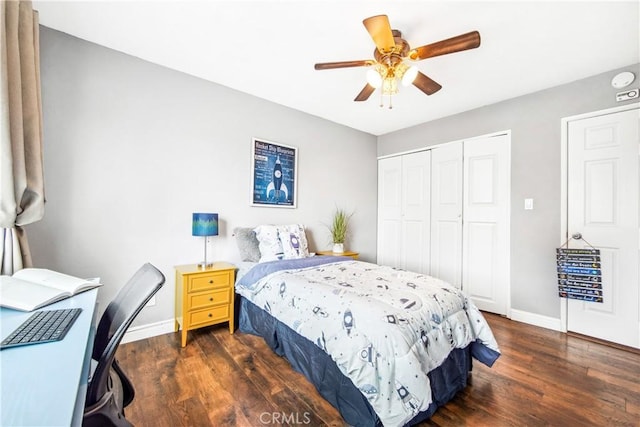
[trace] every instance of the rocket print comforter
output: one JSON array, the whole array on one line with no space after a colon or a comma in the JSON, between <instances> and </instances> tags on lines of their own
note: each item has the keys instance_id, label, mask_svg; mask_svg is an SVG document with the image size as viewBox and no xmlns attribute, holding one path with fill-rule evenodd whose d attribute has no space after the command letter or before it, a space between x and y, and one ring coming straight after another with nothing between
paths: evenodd
<instances>
[{"instance_id":1,"label":"rocket print comforter","mask_svg":"<svg viewBox=\"0 0 640 427\"><path fill-rule=\"evenodd\" d=\"M431 391L427 373L440 365L454 348L463 348L471 344L474 357L490 367L499 356L499 348L485 319L473 303L458 289L438 279L425 275L345 258L319 256L301 259L276 261L257 264L237 281L236 291L321 348L331 356L341 370L367 398L380 419L385 426L402 426L419 412L427 409L431 401Z\"/></svg>"}]
</instances>

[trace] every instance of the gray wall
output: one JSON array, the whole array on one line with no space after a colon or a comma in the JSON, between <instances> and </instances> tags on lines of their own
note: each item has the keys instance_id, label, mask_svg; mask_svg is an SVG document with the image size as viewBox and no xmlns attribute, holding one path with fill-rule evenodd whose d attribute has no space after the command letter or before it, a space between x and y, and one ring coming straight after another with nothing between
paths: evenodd
<instances>
[{"instance_id":1,"label":"gray wall","mask_svg":"<svg viewBox=\"0 0 640 427\"><path fill-rule=\"evenodd\" d=\"M330 248L326 226L336 205L355 212L349 249L360 251L364 260L375 261L376 233L376 157L509 129L512 133L511 308L558 319L560 307L555 280L554 248L560 243L560 120L564 117L617 106L610 78L622 69L638 72L639 64L378 137L366 134L90 43L41 26L41 57L45 151L46 207L45 219L27 228L35 264L86 277L100 276L105 286L100 295L103 306L142 262L151 261L167 275L167 284L157 297L157 306L145 308L136 324L148 324L173 318L173 265L200 261L203 249L202 239L190 235L190 214L197 211L218 211L221 221L220 236L212 238L211 258L236 262L240 259L231 233L232 227L272 223L301 222L308 226L312 249ZM298 209L259 208L250 206L250 148L252 136L299 147ZM523 198L535 198L535 210L523 211Z\"/></svg>"},{"instance_id":2,"label":"gray wall","mask_svg":"<svg viewBox=\"0 0 640 427\"><path fill-rule=\"evenodd\" d=\"M378 137L378 155L382 156L510 129L512 133L511 152L511 308L554 318L560 318L560 305L557 289L554 249L560 244L560 211L561 167L560 162L561 118L623 105L634 101L617 103L614 96L617 91L610 84L612 77L620 71L632 71L639 77L639 63L561 86L531 94L402 130ZM524 198L534 198L534 210L524 210ZM638 87L637 81L631 87Z\"/></svg>"},{"instance_id":3,"label":"gray wall","mask_svg":"<svg viewBox=\"0 0 640 427\"><path fill-rule=\"evenodd\" d=\"M328 249L330 238L326 227L336 206L353 211L351 239L346 247L360 252L364 260L375 260L376 236L376 137L284 107L69 36L41 26L41 56L46 196L45 219L27 228L35 264L84 277L100 276L105 286L100 292L101 310L136 269L147 260L163 270L168 282L158 295L156 306L145 308L135 324L148 324L174 318L174 265L199 262L203 256L203 238L191 237L191 212L218 212L221 220L220 235L212 238L210 259L239 262L239 254L230 230L237 226L253 226L263 223L302 223L308 226L312 250ZM250 207L250 173L252 136L299 147L298 209Z\"/></svg>"}]
</instances>

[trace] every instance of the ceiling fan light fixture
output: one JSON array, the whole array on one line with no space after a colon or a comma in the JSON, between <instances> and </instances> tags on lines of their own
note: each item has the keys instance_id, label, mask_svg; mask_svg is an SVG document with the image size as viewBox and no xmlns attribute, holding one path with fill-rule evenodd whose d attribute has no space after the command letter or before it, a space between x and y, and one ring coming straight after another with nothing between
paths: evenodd
<instances>
[{"instance_id":1,"label":"ceiling fan light fixture","mask_svg":"<svg viewBox=\"0 0 640 427\"><path fill-rule=\"evenodd\" d=\"M378 88L382 85L383 78L379 72L376 68L372 68L367 71L366 76L367 83L373 87L377 89Z\"/></svg>"},{"instance_id":2,"label":"ceiling fan light fixture","mask_svg":"<svg viewBox=\"0 0 640 427\"><path fill-rule=\"evenodd\" d=\"M405 86L410 86L415 80L417 76L419 71L417 67L415 66L409 66L405 71L402 77L402 85Z\"/></svg>"},{"instance_id":3,"label":"ceiling fan light fixture","mask_svg":"<svg viewBox=\"0 0 640 427\"><path fill-rule=\"evenodd\" d=\"M382 94L385 95L394 95L398 93L398 88L397 79L393 77L387 77L389 78L385 78L382 82Z\"/></svg>"}]
</instances>

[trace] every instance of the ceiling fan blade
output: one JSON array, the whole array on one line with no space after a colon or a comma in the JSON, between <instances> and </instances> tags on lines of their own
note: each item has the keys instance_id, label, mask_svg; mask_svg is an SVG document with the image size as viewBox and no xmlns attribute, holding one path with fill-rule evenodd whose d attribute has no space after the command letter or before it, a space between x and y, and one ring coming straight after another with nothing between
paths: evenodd
<instances>
[{"instance_id":1,"label":"ceiling fan blade","mask_svg":"<svg viewBox=\"0 0 640 427\"><path fill-rule=\"evenodd\" d=\"M322 70L331 69L352 67L369 66L375 64L375 61L371 60L358 60L356 61L330 62L326 63L316 63L314 66L315 70Z\"/></svg>"},{"instance_id":2,"label":"ceiling fan blade","mask_svg":"<svg viewBox=\"0 0 640 427\"><path fill-rule=\"evenodd\" d=\"M356 98L353 100L357 102L362 101L366 101L371 95L375 90L375 88L374 87L367 83L363 89L361 91L356 97Z\"/></svg>"},{"instance_id":3,"label":"ceiling fan blade","mask_svg":"<svg viewBox=\"0 0 640 427\"><path fill-rule=\"evenodd\" d=\"M396 46L390 24L387 15L378 15L364 19L363 23L373 40L379 51L384 52L389 52Z\"/></svg>"},{"instance_id":4,"label":"ceiling fan blade","mask_svg":"<svg viewBox=\"0 0 640 427\"><path fill-rule=\"evenodd\" d=\"M421 72L418 73L412 84L428 95L431 95L436 92L442 88L442 86Z\"/></svg>"},{"instance_id":5,"label":"ceiling fan blade","mask_svg":"<svg viewBox=\"0 0 640 427\"><path fill-rule=\"evenodd\" d=\"M468 33L430 44L413 49L409 53L409 58L413 60L418 60L466 50L476 48L480 46L480 35L478 31L474 31Z\"/></svg>"}]
</instances>

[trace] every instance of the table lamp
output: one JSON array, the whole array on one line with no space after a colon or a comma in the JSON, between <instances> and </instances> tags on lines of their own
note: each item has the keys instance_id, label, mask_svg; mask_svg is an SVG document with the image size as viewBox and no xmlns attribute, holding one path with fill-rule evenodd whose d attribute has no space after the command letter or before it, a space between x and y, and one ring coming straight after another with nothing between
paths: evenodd
<instances>
[{"instance_id":1,"label":"table lamp","mask_svg":"<svg viewBox=\"0 0 640 427\"><path fill-rule=\"evenodd\" d=\"M205 268L213 265L207 259L207 236L218 236L218 213L193 213L192 220L192 236L204 236L204 261L197 265L201 268Z\"/></svg>"}]
</instances>

